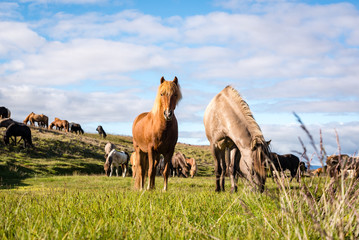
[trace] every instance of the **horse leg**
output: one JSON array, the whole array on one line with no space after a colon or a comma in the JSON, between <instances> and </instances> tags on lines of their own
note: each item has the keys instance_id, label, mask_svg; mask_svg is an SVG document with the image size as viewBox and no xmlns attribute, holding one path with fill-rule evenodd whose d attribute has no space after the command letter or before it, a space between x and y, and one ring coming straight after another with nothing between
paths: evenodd
<instances>
[{"instance_id":1,"label":"horse leg","mask_svg":"<svg viewBox=\"0 0 359 240\"><path fill-rule=\"evenodd\" d=\"M154 155L152 147L149 147L148 152L148 162L149 166L148 169L148 176L149 180L148 183L147 190L153 189L154 187L154 180L152 175L156 174L155 173L154 165L155 165L154 159Z\"/></svg>"},{"instance_id":2,"label":"horse leg","mask_svg":"<svg viewBox=\"0 0 359 240\"><path fill-rule=\"evenodd\" d=\"M121 167L122 169L122 177L124 178L126 174L126 169L124 164L123 163Z\"/></svg>"},{"instance_id":3,"label":"horse leg","mask_svg":"<svg viewBox=\"0 0 359 240\"><path fill-rule=\"evenodd\" d=\"M236 160L238 149L236 148L234 148L229 151L230 159L229 168L229 172L231 183L231 193L236 192L237 192L237 180L236 175L237 169L236 165Z\"/></svg>"},{"instance_id":4,"label":"horse leg","mask_svg":"<svg viewBox=\"0 0 359 240\"><path fill-rule=\"evenodd\" d=\"M225 191L225 179L227 172L226 157L225 155L229 154L229 151L225 150L220 152L220 162L221 168L220 183L220 187L222 191Z\"/></svg>"},{"instance_id":5,"label":"horse leg","mask_svg":"<svg viewBox=\"0 0 359 240\"><path fill-rule=\"evenodd\" d=\"M135 141L133 144L135 149L136 154L135 163L135 175L134 173L135 179L135 188L139 190L141 190L143 186L141 185L142 179L142 166L140 165L141 159L141 154L138 146L135 145Z\"/></svg>"},{"instance_id":6,"label":"horse leg","mask_svg":"<svg viewBox=\"0 0 359 240\"><path fill-rule=\"evenodd\" d=\"M119 166L120 165L116 166L116 177L120 176L118 174L119 170Z\"/></svg>"},{"instance_id":7,"label":"horse leg","mask_svg":"<svg viewBox=\"0 0 359 240\"><path fill-rule=\"evenodd\" d=\"M154 166L150 181L151 181L152 190L153 189L155 188L155 181L156 171L159 161L160 155L158 154L154 154Z\"/></svg>"},{"instance_id":8,"label":"horse leg","mask_svg":"<svg viewBox=\"0 0 359 240\"><path fill-rule=\"evenodd\" d=\"M170 169L170 162L172 158L173 152L172 150L172 152L165 155L164 158L164 168L163 172L164 182L164 186L163 190L166 191L167 191L168 178Z\"/></svg>"},{"instance_id":9,"label":"horse leg","mask_svg":"<svg viewBox=\"0 0 359 240\"><path fill-rule=\"evenodd\" d=\"M216 182L216 186L215 191L218 192L220 191L220 179L221 171L221 167L219 163L220 159L218 152L219 151L215 146L214 144L211 145L212 155L214 156L215 160L215 170Z\"/></svg>"},{"instance_id":10,"label":"horse leg","mask_svg":"<svg viewBox=\"0 0 359 240\"><path fill-rule=\"evenodd\" d=\"M113 169L113 165L111 163L110 170L111 168L109 177L113 176L112 175Z\"/></svg>"}]
</instances>

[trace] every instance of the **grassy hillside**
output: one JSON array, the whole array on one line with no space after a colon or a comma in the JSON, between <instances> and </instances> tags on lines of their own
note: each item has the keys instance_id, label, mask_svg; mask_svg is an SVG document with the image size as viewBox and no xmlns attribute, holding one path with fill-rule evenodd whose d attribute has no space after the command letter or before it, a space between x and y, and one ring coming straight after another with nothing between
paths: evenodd
<instances>
[{"instance_id":1,"label":"grassy hillside","mask_svg":"<svg viewBox=\"0 0 359 240\"><path fill-rule=\"evenodd\" d=\"M22 143L16 146L12 145L8 146L4 144L2 137L4 133L4 128L0 130L1 139L0 140L0 174L2 185L13 184L19 184L23 178L38 176L64 175L83 174L103 174L104 152L104 147L107 142L112 142L121 150L133 153L132 138L128 136L108 135L106 139L102 139L98 134L92 134L86 133L83 135L79 135L52 130L36 128L31 128L34 148L23 149ZM208 147L204 146L194 146L178 143L176 151L181 151L189 157L194 157L198 162L199 168L198 175L207 176L213 174L213 160Z\"/></svg>"}]
</instances>

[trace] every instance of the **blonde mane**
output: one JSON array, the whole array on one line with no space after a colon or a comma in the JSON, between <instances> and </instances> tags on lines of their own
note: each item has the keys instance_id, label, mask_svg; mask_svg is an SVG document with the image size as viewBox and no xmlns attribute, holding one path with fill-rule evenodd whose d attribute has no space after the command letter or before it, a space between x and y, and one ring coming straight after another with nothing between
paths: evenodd
<instances>
[{"instance_id":1,"label":"blonde mane","mask_svg":"<svg viewBox=\"0 0 359 240\"><path fill-rule=\"evenodd\" d=\"M175 82L171 81L163 81L158 88L157 94L155 99L153 107L151 111L153 113L154 113L158 112L161 108L161 95L166 95L171 96L169 95L177 94L176 102L176 106L182 97L182 95L179 83L176 84ZM176 76L175 79L177 79Z\"/></svg>"},{"instance_id":2,"label":"blonde mane","mask_svg":"<svg viewBox=\"0 0 359 240\"><path fill-rule=\"evenodd\" d=\"M231 96L233 101L235 101L240 108L247 123L248 129L251 135L252 139L257 141L259 140L264 142L264 138L261 130L259 126L255 120L251 111L247 103L246 102L241 96L238 91L231 86L227 86L224 90Z\"/></svg>"}]
</instances>

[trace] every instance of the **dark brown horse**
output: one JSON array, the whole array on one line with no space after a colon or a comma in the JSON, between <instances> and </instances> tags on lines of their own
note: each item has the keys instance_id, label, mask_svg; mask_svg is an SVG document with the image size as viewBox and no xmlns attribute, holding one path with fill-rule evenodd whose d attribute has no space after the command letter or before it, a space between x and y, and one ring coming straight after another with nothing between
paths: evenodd
<instances>
[{"instance_id":1,"label":"dark brown horse","mask_svg":"<svg viewBox=\"0 0 359 240\"><path fill-rule=\"evenodd\" d=\"M10 143L9 141L11 137L21 136L20 137L19 143L22 139L24 148L29 147L27 146L33 147L32 141L31 132L30 128L26 125L22 123L21 123L13 122L15 123L11 123L7 128L5 132L4 139L5 144L9 144ZM17 142L15 137L15 146Z\"/></svg>"},{"instance_id":2,"label":"dark brown horse","mask_svg":"<svg viewBox=\"0 0 359 240\"><path fill-rule=\"evenodd\" d=\"M102 126L100 124L96 129L97 132L98 130L99 135L103 137L104 138L108 137L107 136L107 135Z\"/></svg>"},{"instance_id":3,"label":"dark brown horse","mask_svg":"<svg viewBox=\"0 0 359 240\"><path fill-rule=\"evenodd\" d=\"M160 154L164 155L164 169L163 173L164 179L164 190L167 190L167 186L169 171L169 163L172 157L178 137L178 123L174 111L178 102L182 97L177 77L175 77L173 81L166 81L162 76L155 101L152 110L149 112L143 113L136 117L133 123L132 131L133 135L133 143L136 153L136 160L135 189L144 189L146 171L148 174L149 179L147 189L153 189L155 186L155 170L157 165L160 160Z\"/></svg>"},{"instance_id":4,"label":"dark brown horse","mask_svg":"<svg viewBox=\"0 0 359 240\"><path fill-rule=\"evenodd\" d=\"M263 192L266 177L265 172L265 161L270 158L270 153L268 145L264 138L260 128L256 122L249 108L248 104L244 101L236 90L228 86L214 97L205 110L204 119L204 123L207 137L210 143L212 154L215 159L216 191L224 191L224 179L228 168L229 170L233 192L236 188L235 178L237 173L235 169L235 163L240 158L239 167L240 175L246 178L253 187L257 188Z\"/></svg>"},{"instance_id":5,"label":"dark brown horse","mask_svg":"<svg viewBox=\"0 0 359 240\"><path fill-rule=\"evenodd\" d=\"M7 128L10 124L15 123L19 123L10 118L3 118L5 119L1 119L0 122L0 128L5 127L3 128Z\"/></svg>"},{"instance_id":6,"label":"dark brown horse","mask_svg":"<svg viewBox=\"0 0 359 240\"><path fill-rule=\"evenodd\" d=\"M9 109L3 106L1 106L0 109L0 119L5 118L9 118L11 117L11 113Z\"/></svg>"},{"instance_id":7,"label":"dark brown horse","mask_svg":"<svg viewBox=\"0 0 359 240\"><path fill-rule=\"evenodd\" d=\"M71 133L75 133L74 132L77 134L84 134L84 132L80 124L78 123L71 122L70 124L69 122L69 129Z\"/></svg>"},{"instance_id":8,"label":"dark brown horse","mask_svg":"<svg viewBox=\"0 0 359 240\"><path fill-rule=\"evenodd\" d=\"M305 163L300 161L298 157L292 154L287 154L281 155L272 152L271 155L272 155L270 167L271 172L275 171L280 172L284 172L285 170L289 170L291 175L291 177L290 182L295 177L296 177L298 182L302 172L305 172L306 168Z\"/></svg>"}]
</instances>

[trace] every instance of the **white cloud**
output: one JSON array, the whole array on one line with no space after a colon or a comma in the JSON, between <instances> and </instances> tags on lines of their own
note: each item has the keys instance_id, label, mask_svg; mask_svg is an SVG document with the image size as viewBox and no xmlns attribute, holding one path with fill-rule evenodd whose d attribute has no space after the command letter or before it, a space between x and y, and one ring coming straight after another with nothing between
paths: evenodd
<instances>
[{"instance_id":1,"label":"white cloud","mask_svg":"<svg viewBox=\"0 0 359 240\"><path fill-rule=\"evenodd\" d=\"M0 30L1 34L0 37L0 54L1 58L7 56L16 57L17 54L28 53L32 53L34 52L45 43L45 39L29 28L26 23L15 22L5 21L0 22Z\"/></svg>"},{"instance_id":2,"label":"white cloud","mask_svg":"<svg viewBox=\"0 0 359 240\"><path fill-rule=\"evenodd\" d=\"M134 10L127 10L111 15L106 15L98 13L89 13L78 16L69 14L59 13L43 22L39 25L37 27L54 39L63 40L78 38L111 38L118 39L122 41L147 43L156 42L170 41L179 37L178 29L171 26L172 20L168 20L153 16L144 14Z\"/></svg>"},{"instance_id":3,"label":"white cloud","mask_svg":"<svg viewBox=\"0 0 359 240\"><path fill-rule=\"evenodd\" d=\"M66 85L76 83L86 80L99 80L106 79L110 76L139 70L140 71L154 68L167 66L167 61L160 52L162 50L155 46L144 46L98 39L78 39L67 43L51 42L45 45L38 53L25 56L20 60L14 60L0 67L1 72L5 73L12 70L17 69L13 74L7 74L4 78L8 84L15 83L37 84L51 86Z\"/></svg>"},{"instance_id":4,"label":"white cloud","mask_svg":"<svg viewBox=\"0 0 359 240\"><path fill-rule=\"evenodd\" d=\"M293 1L216 1L221 6L232 10L185 17L175 16L164 18L142 13L136 10L127 10L112 14L94 12L77 15L70 12L58 12L52 17L41 17L37 20L17 22L10 20L20 12L12 12L6 21L0 22L0 46L1 61L0 66L0 99L3 105L10 106L15 115L23 117L31 111L48 113L51 117L59 116L92 125L90 121L131 122L138 113L150 110L153 101L147 92L155 90L161 75L179 76L184 98L175 112L181 122L191 122L196 126L202 125L203 112L210 99L227 85L232 84L247 97L250 105L265 113L275 114L279 112L298 112L349 113L358 116L359 36L359 12L352 4L309 5ZM274 148L284 152L298 149L298 127L286 124L266 127L264 123L265 136L273 136L274 142L281 142ZM204 131L185 126L180 134L182 139L203 141ZM349 132L356 131L357 124L345 124L337 130L343 129L343 139L352 139ZM35 4L53 4L53 1L35 1L26 1ZM355 148L351 140L345 142L351 151ZM330 151L334 152L335 146L331 140ZM316 119L311 122L321 123L324 119ZM67 0L55 4L68 4ZM81 5L86 0L75 1ZM12 6L13 11L18 6Z\"/></svg>"},{"instance_id":5,"label":"white cloud","mask_svg":"<svg viewBox=\"0 0 359 240\"><path fill-rule=\"evenodd\" d=\"M0 101L6 105L12 112L12 118L21 121L32 111L38 114L44 114L48 116L51 121L56 117L81 123L102 122L132 122L137 115L141 112L148 111L152 106L152 101L140 98L139 92L134 90L107 92L95 92L85 93L77 91L69 91L40 87L32 87L24 85L22 86L16 86L0 87Z\"/></svg>"}]
</instances>

